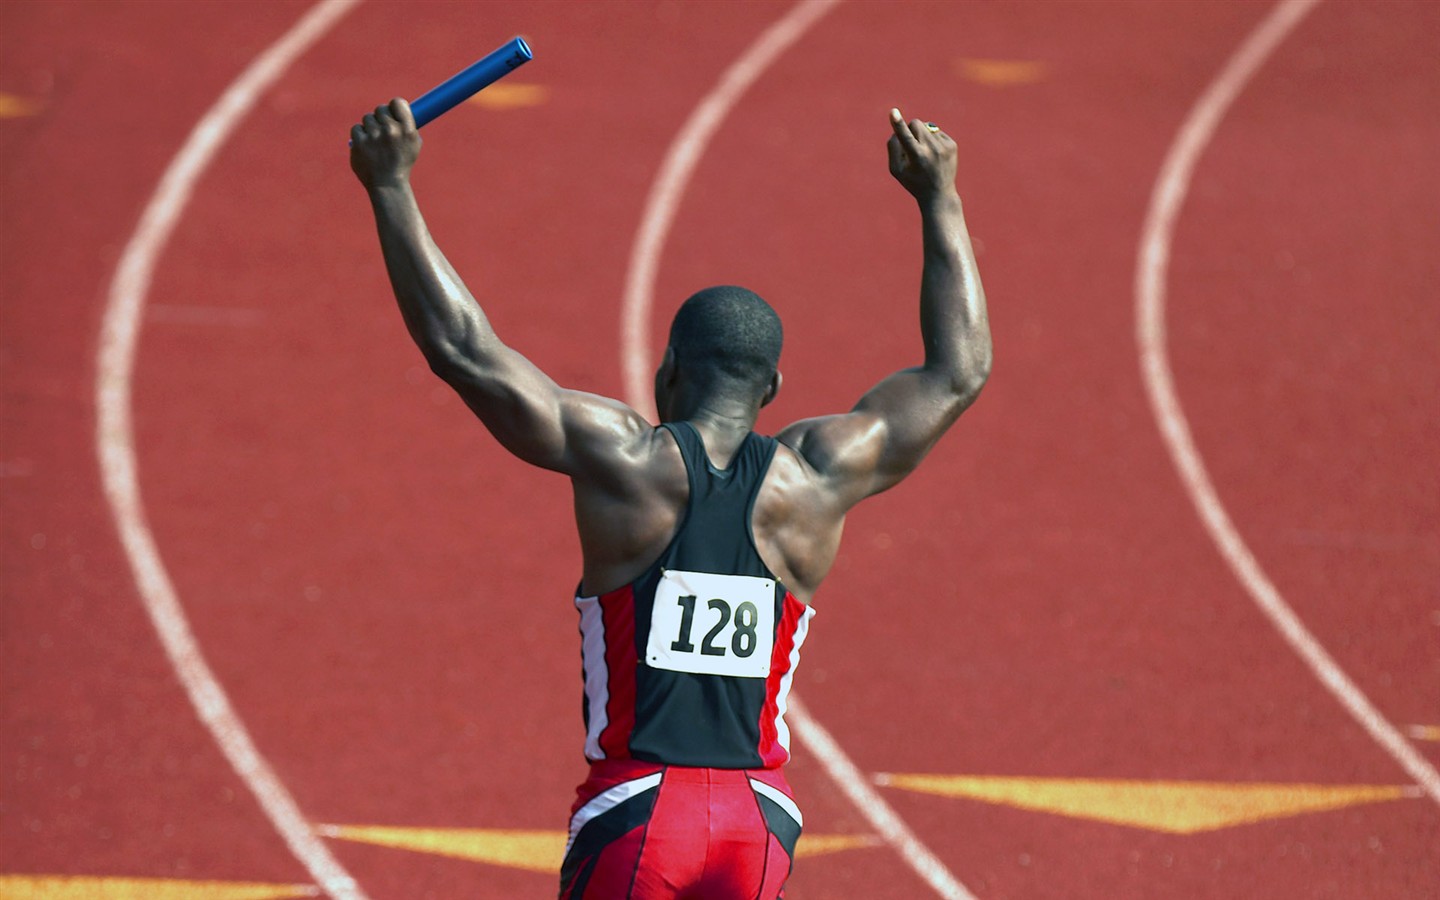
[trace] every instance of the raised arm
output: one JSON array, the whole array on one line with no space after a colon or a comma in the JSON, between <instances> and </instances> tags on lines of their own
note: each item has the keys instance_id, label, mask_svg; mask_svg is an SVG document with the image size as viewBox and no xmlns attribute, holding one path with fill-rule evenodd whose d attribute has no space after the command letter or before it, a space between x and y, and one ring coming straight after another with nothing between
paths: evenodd
<instances>
[{"instance_id":1,"label":"raised arm","mask_svg":"<svg viewBox=\"0 0 1440 900\"><path fill-rule=\"evenodd\" d=\"M351 167L369 194L390 281L408 331L435 373L453 387L504 447L527 462L575 476L617 454L649 432L649 425L635 411L615 401L563 389L525 357L499 340L483 311L431 237L410 184L410 174L420 151L421 139L407 102L398 98L366 115L351 131Z\"/></svg>"},{"instance_id":2,"label":"raised arm","mask_svg":"<svg viewBox=\"0 0 1440 900\"><path fill-rule=\"evenodd\" d=\"M919 307L924 362L889 376L864 395L851 413L799 422L780 433L832 486L843 507L893 486L911 472L980 392L991 370L991 341L984 294L956 187L956 144L947 134L917 119L906 122L898 110L890 110L892 133L887 144L891 174L918 202L922 228L923 262Z\"/></svg>"}]
</instances>

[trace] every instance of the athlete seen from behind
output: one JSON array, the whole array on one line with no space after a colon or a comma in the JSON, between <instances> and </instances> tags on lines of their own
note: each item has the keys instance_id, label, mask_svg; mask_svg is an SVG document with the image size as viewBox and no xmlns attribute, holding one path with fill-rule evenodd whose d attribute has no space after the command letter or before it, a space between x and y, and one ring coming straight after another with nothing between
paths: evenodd
<instances>
[{"instance_id":1,"label":"athlete seen from behind","mask_svg":"<svg viewBox=\"0 0 1440 900\"><path fill-rule=\"evenodd\" d=\"M396 98L351 129L351 166L371 198L386 267L407 328L435 373L453 387L501 444L521 460L569 476L584 562L579 591L589 778L578 790L561 878L561 900L777 898L790 871L802 817L779 768L790 758L784 704L812 614L814 595L836 556L845 515L857 502L893 486L911 472L978 394L990 373L991 342L983 292L956 188L956 143L940 129L890 111L889 171L919 203L924 257L919 307L924 361L881 380L847 413L798 421L768 438L753 432L759 411L780 389L781 320L764 300L742 287L709 287L686 300L676 313L654 386L660 426L617 400L563 388L495 334L486 315L431 238L409 182L422 143L406 101Z\"/></svg>"}]
</instances>

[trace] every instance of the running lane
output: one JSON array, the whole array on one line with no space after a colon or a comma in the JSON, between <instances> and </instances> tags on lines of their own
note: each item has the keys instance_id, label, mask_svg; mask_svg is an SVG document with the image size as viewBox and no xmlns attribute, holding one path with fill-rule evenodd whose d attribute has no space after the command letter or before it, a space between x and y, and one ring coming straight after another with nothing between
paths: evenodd
<instances>
[{"instance_id":1,"label":"running lane","mask_svg":"<svg viewBox=\"0 0 1440 900\"><path fill-rule=\"evenodd\" d=\"M141 609L103 501L94 454L93 363L105 290L117 257L158 177L199 116L246 64L297 19L307 4L275 3L256 7L246 16L223 16L211 5L149 4L142 15L118 3L7 3L0 13L0 92L6 95L0 126L0 268L5 283L0 308L0 705L0 873L60 873L298 883L307 879L194 717Z\"/></svg>"},{"instance_id":2,"label":"running lane","mask_svg":"<svg viewBox=\"0 0 1440 900\"><path fill-rule=\"evenodd\" d=\"M1323 5L1234 112L1204 161L1177 240L1171 304L1173 366L1199 445L1240 530L1285 596L1392 723L1435 723L1440 714L1440 654L1435 616L1440 567L1440 422L1431 410L1440 394L1440 373L1431 351L1440 341L1440 309L1432 300L1437 265L1432 240L1440 221L1440 172L1434 164L1440 121L1416 111L1440 109L1440 63L1425 37L1440 28L1440 8L1428 3Z\"/></svg>"}]
</instances>

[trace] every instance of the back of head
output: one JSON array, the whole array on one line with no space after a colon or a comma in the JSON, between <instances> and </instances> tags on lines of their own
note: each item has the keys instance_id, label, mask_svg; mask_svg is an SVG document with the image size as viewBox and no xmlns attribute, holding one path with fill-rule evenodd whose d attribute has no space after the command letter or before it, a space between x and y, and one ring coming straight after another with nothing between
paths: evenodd
<instances>
[{"instance_id":1,"label":"back of head","mask_svg":"<svg viewBox=\"0 0 1440 900\"><path fill-rule=\"evenodd\" d=\"M701 290L687 299L677 312L672 323L669 342L680 368L700 386L709 389L763 392L777 370L783 342L783 332L779 316L767 302L750 290L733 286L717 286Z\"/></svg>"}]
</instances>

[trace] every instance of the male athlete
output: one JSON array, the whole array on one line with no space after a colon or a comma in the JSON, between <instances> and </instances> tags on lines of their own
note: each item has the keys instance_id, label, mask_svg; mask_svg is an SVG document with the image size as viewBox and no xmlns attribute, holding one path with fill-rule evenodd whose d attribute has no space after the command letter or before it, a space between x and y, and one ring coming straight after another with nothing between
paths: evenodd
<instances>
[{"instance_id":1,"label":"male athlete","mask_svg":"<svg viewBox=\"0 0 1440 900\"><path fill-rule=\"evenodd\" d=\"M654 388L660 427L619 401L562 388L499 337L429 234L408 181L422 143L406 101L395 99L352 127L351 166L370 195L389 276L408 330L435 372L454 388L502 445L521 460L570 476L584 571L575 604L580 611L589 779L578 790L561 877L561 900L772 900L783 894L802 820L780 768L790 757L785 701L810 618L812 597L834 561L848 509L904 479L977 396L990 370L991 345L984 297L956 189L956 144L937 127L890 112L889 171L920 205L924 258L919 306L924 362L882 380L848 413L798 421L771 438L752 432L760 409L780 390L781 321L766 301L742 287L714 287L688 298L675 316Z\"/></svg>"}]
</instances>

